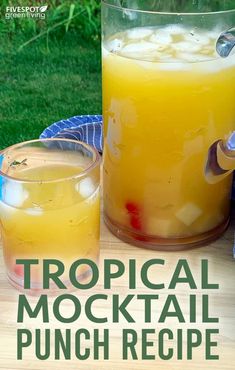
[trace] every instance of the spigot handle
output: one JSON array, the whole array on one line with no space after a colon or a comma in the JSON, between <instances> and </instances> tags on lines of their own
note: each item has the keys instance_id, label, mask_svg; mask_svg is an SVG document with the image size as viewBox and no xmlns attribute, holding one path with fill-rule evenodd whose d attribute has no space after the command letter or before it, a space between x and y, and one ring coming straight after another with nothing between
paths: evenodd
<instances>
[{"instance_id":1,"label":"spigot handle","mask_svg":"<svg viewBox=\"0 0 235 370\"><path fill-rule=\"evenodd\" d=\"M205 174L207 182L212 183L216 183L220 181L227 176L232 173L235 168L235 130L229 137L226 141L219 140L212 145L209 150L205 170Z\"/></svg>"}]
</instances>

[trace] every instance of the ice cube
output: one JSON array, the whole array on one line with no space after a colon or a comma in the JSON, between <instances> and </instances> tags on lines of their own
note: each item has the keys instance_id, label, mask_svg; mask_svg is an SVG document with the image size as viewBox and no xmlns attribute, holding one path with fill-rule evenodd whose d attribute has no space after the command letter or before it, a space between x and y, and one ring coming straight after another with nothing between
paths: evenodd
<instances>
[{"instance_id":1,"label":"ice cube","mask_svg":"<svg viewBox=\"0 0 235 370\"><path fill-rule=\"evenodd\" d=\"M91 196L94 192L96 189L96 188L91 178L90 179L89 177L82 180L78 183L76 185L76 190L80 193L83 198L87 198Z\"/></svg>"},{"instance_id":2,"label":"ice cube","mask_svg":"<svg viewBox=\"0 0 235 370\"><path fill-rule=\"evenodd\" d=\"M194 203L188 202L190 203L187 203L181 208L176 212L176 217L187 226L189 226L195 222L202 214L203 213L201 209L196 205Z\"/></svg>"},{"instance_id":3,"label":"ice cube","mask_svg":"<svg viewBox=\"0 0 235 370\"><path fill-rule=\"evenodd\" d=\"M3 186L3 202L13 207L18 207L22 206L25 201L28 197L28 192L26 191L21 183L14 181L7 181Z\"/></svg>"},{"instance_id":4,"label":"ice cube","mask_svg":"<svg viewBox=\"0 0 235 370\"><path fill-rule=\"evenodd\" d=\"M168 26L163 29L164 30L169 33L169 34L173 36L177 35L181 35L186 33L186 32L185 28L181 26L176 24L173 24Z\"/></svg>"},{"instance_id":5,"label":"ice cube","mask_svg":"<svg viewBox=\"0 0 235 370\"><path fill-rule=\"evenodd\" d=\"M140 53L152 51L156 50L156 46L154 43L146 42L148 41L143 41L139 43L131 43L125 46L122 50L122 54L127 54L129 55L133 53L136 53L140 55L142 54Z\"/></svg>"},{"instance_id":6,"label":"ice cube","mask_svg":"<svg viewBox=\"0 0 235 370\"><path fill-rule=\"evenodd\" d=\"M145 38L151 35L153 31L150 29L142 27L138 27L140 28L134 28L128 31L127 33L127 37L130 39L136 40L138 39L140 40Z\"/></svg>"},{"instance_id":7,"label":"ice cube","mask_svg":"<svg viewBox=\"0 0 235 370\"><path fill-rule=\"evenodd\" d=\"M33 208L29 208L25 211L28 215L35 216L41 216L43 213L43 209L39 207L35 207Z\"/></svg>"},{"instance_id":8,"label":"ice cube","mask_svg":"<svg viewBox=\"0 0 235 370\"><path fill-rule=\"evenodd\" d=\"M121 39L117 39L117 38L113 40L108 42L107 44L108 50L110 50L112 52L118 52L123 46L123 41Z\"/></svg>"},{"instance_id":9,"label":"ice cube","mask_svg":"<svg viewBox=\"0 0 235 370\"><path fill-rule=\"evenodd\" d=\"M171 44L173 40L171 35L167 32L163 30L159 30L151 36L150 41L154 43L157 43L161 45L169 45Z\"/></svg>"},{"instance_id":10,"label":"ice cube","mask_svg":"<svg viewBox=\"0 0 235 370\"><path fill-rule=\"evenodd\" d=\"M173 47L175 51L180 52L184 52L188 53L188 54L197 52L201 50L201 46L198 44L193 43L186 41L182 41L180 42L174 43Z\"/></svg>"}]
</instances>

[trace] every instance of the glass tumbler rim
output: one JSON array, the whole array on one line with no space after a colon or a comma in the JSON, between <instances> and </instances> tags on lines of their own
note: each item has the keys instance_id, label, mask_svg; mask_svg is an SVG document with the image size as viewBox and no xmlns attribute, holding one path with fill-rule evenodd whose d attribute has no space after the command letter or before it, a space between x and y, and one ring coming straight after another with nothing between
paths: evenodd
<instances>
[{"instance_id":1,"label":"glass tumbler rim","mask_svg":"<svg viewBox=\"0 0 235 370\"><path fill-rule=\"evenodd\" d=\"M110 0L101 0L101 3L112 8L114 8L118 10L124 10L132 12L140 13L153 14L159 15L186 16L194 16L213 15L220 15L224 14L235 13L235 7L228 10L215 11L199 12L183 12L177 11L179 12L174 11L174 12L148 10L131 8L127 7L123 7L120 5L112 4L111 5Z\"/></svg>"},{"instance_id":2,"label":"glass tumbler rim","mask_svg":"<svg viewBox=\"0 0 235 370\"><path fill-rule=\"evenodd\" d=\"M93 154L94 161L83 170L79 172L79 173L75 175L62 177L57 179L47 180L39 180L23 179L16 176L9 175L0 169L0 177L1 177L18 182L25 183L41 183L45 184L50 183L58 183L64 181L69 181L85 177L95 168L100 165L101 161L101 157L97 149L88 144L81 141L77 140L62 138L49 138L45 139L37 139L25 141L11 145L1 150L0 151L0 157L4 155L11 150L26 146L32 143L51 142L64 142L77 144L82 146L88 150Z\"/></svg>"}]
</instances>

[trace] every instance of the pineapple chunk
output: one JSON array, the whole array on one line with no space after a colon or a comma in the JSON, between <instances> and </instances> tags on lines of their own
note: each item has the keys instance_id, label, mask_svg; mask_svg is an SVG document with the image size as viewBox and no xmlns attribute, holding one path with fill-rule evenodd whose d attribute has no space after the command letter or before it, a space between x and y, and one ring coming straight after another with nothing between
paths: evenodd
<instances>
[{"instance_id":1,"label":"pineapple chunk","mask_svg":"<svg viewBox=\"0 0 235 370\"><path fill-rule=\"evenodd\" d=\"M153 235L166 238L167 237L169 237L171 232L171 221L166 219L159 219L155 217L153 217L148 220L147 228L147 232L149 235Z\"/></svg>"},{"instance_id":2,"label":"pineapple chunk","mask_svg":"<svg viewBox=\"0 0 235 370\"><path fill-rule=\"evenodd\" d=\"M203 213L201 209L196 205L193 203L189 203L191 202L187 203L181 208L177 211L176 216L179 220L187 226L189 226L195 222L202 214Z\"/></svg>"}]
</instances>

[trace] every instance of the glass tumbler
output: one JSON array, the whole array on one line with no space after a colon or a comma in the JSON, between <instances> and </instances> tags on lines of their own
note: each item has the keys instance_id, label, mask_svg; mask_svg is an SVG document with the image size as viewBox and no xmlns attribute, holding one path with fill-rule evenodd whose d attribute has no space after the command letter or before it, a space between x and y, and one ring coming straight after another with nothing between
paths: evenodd
<instances>
[{"instance_id":1,"label":"glass tumbler","mask_svg":"<svg viewBox=\"0 0 235 370\"><path fill-rule=\"evenodd\" d=\"M220 57L216 51L216 43L221 33L235 26L235 10L228 7L221 11L216 11L206 2L207 6L198 9L199 2L191 1L132 1L104 0L102 4L103 44L103 104L104 126L104 199L105 221L112 232L120 238L135 245L154 249L175 250L204 244L220 236L228 226L230 209L230 198L232 178L231 173L214 183L206 179L205 170L209 149L217 140L228 140L235 126L235 52L231 53L227 58Z\"/></svg>"},{"instance_id":2,"label":"glass tumbler","mask_svg":"<svg viewBox=\"0 0 235 370\"><path fill-rule=\"evenodd\" d=\"M64 264L65 270L61 278L62 282L70 288L69 271L70 265L78 259L86 258L96 262L99 255L99 241L100 197L99 193L100 173L100 160L98 152L86 144L77 141L60 139L46 139L20 143L5 149L0 154L0 217L4 259L9 280L16 288L23 288L24 282L24 266L16 263L16 259L37 259L40 263L31 266L31 293L38 292L42 289L43 273L42 261L46 259L56 259ZM87 265L82 265L78 270L78 279L82 280L88 276L90 271ZM52 282L49 288L52 291L58 289ZM51 272L58 270L56 266L52 266Z\"/></svg>"}]
</instances>

